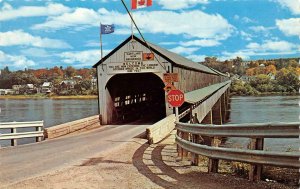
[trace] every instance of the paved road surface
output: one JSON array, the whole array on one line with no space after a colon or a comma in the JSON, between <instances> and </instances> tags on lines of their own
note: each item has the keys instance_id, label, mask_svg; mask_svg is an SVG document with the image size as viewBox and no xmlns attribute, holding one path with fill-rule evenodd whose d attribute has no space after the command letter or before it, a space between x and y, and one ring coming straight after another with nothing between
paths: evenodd
<instances>
[{"instance_id":1,"label":"paved road surface","mask_svg":"<svg viewBox=\"0 0 300 189\"><path fill-rule=\"evenodd\" d=\"M82 161L92 157L97 154L105 151L122 144L124 142L144 132L149 125L140 125L136 122L126 125L114 125L102 126L101 128L74 136L69 136L33 144L0 149L0 186L4 186L10 183L17 182L21 180L26 179L43 174L47 172L74 165L79 165Z\"/></svg>"}]
</instances>

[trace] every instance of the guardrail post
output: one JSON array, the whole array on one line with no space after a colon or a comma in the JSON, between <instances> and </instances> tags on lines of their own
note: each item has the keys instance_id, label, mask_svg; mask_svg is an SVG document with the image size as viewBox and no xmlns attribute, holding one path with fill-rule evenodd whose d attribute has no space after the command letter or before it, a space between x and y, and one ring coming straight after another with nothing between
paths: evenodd
<instances>
[{"instance_id":1,"label":"guardrail post","mask_svg":"<svg viewBox=\"0 0 300 189\"><path fill-rule=\"evenodd\" d=\"M218 171L218 169L219 159L209 158L208 167L208 172L211 173L217 173ZM214 137L212 141L211 142L211 146L213 146L217 147L218 145L218 141L219 141L217 137Z\"/></svg>"},{"instance_id":2,"label":"guardrail post","mask_svg":"<svg viewBox=\"0 0 300 189\"><path fill-rule=\"evenodd\" d=\"M256 164L254 165L250 165L249 176L249 180L252 181L257 181L261 180L262 171L263 167L264 166ZM263 150L264 142L264 138L253 138L255 139L251 139L250 145L250 149L255 150Z\"/></svg>"},{"instance_id":3,"label":"guardrail post","mask_svg":"<svg viewBox=\"0 0 300 189\"><path fill-rule=\"evenodd\" d=\"M177 143L177 151L178 155L182 160L182 149ZM182 138L181 133L178 129L177 132L177 137L178 135L181 139Z\"/></svg>"},{"instance_id":4,"label":"guardrail post","mask_svg":"<svg viewBox=\"0 0 300 189\"><path fill-rule=\"evenodd\" d=\"M17 146L17 139L11 139L11 146ZM11 133L12 133L16 134L17 132L16 128L11 128Z\"/></svg>"},{"instance_id":5,"label":"guardrail post","mask_svg":"<svg viewBox=\"0 0 300 189\"><path fill-rule=\"evenodd\" d=\"M196 166L198 166L199 162L199 155L194 153L192 153L192 156L191 165ZM192 142L198 144L199 144L199 140L200 138L198 134L192 134ZM196 112L194 116L192 116L192 118L191 122L195 124L195 123L199 123L197 116L197 114Z\"/></svg>"},{"instance_id":6,"label":"guardrail post","mask_svg":"<svg viewBox=\"0 0 300 189\"><path fill-rule=\"evenodd\" d=\"M183 159L187 157L188 157L188 151L182 148L181 149L181 158ZM189 140L189 133L183 132L181 132L182 138L182 139L187 140Z\"/></svg>"},{"instance_id":7,"label":"guardrail post","mask_svg":"<svg viewBox=\"0 0 300 189\"><path fill-rule=\"evenodd\" d=\"M36 142L41 142L42 141L42 137L36 137ZM36 126L36 131L41 131L41 128L43 127L39 126L37 128Z\"/></svg>"}]
</instances>

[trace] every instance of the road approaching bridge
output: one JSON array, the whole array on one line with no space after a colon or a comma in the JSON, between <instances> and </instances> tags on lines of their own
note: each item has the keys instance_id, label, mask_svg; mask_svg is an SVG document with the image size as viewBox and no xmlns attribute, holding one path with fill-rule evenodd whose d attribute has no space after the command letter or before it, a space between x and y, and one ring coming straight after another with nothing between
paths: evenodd
<instances>
[{"instance_id":1,"label":"road approaching bridge","mask_svg":"<svg viewBox=\"0 0 300 189\"><path fill-rule=\"evenodd\" d=\"M139 125L142 124L137 121L126 125L109 125L75 136L69 136L51 140L47 140L39 143L5 148L0 150L0 186L2 187L6 185L43 174L48 172L75 165L80 165L84 159L85 160L99 153L104 152L118 146L136 136L144 132L148 126L153 123Z\"/></svg>"}]
</instances>

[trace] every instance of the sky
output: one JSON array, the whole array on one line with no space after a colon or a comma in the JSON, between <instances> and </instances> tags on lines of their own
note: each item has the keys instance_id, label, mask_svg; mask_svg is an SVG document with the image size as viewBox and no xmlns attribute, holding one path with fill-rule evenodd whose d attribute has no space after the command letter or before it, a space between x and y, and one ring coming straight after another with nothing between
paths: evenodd
<instances>
[{"instance_id":1,"label":"sky","mask_svg":"<svg viewBox=\"0 0 300 189\"><path fill-rule=\"evenodd\" d=\"M202 61L208 56L213 56L221 60L232 59L238 56L246 60L300 57L300 0L153 0L153 6L132 11L133 16L137 24L146 40L197 62ZM115 33L103 35L103 47L104 55L108 53L131 35L131 23L121 0L0 0L0 69L8 66L11 70L49 68L56 66L72 66L76 68L91 68L100 58L100 24L115 24ZM130 0L125 0L126 5L130 8ZM139 36L136 30L135 35Z\"/></svg>"}]
</instances>

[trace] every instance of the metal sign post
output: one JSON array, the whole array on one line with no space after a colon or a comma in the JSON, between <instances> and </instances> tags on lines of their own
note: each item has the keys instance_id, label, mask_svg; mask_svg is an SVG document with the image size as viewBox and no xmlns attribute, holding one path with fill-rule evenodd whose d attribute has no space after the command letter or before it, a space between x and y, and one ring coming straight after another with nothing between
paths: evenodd
<instances>
[{"instance_id":1,"label":"metal sign post","mask_svg":"<svg viewBox=\"0 0 300 189\"><path fill-rule=\"evenodd\" d=\"M175 112L176 122L179 122L179 112L178 107L175 107Z\"/></svg>"}]
</instances>

